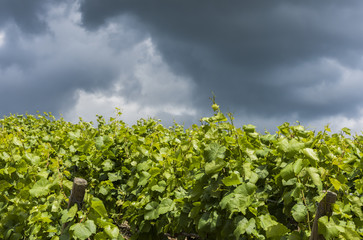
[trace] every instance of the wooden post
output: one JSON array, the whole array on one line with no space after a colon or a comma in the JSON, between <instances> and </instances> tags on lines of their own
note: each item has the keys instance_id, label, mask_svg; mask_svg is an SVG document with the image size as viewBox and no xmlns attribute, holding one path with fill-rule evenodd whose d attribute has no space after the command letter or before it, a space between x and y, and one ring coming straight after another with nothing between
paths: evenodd
<instances>
[{"instance_id":1,"label":"wooden post","mask_svg":"<svg viewBox=\"0 0 363 240\"><path fill-rule=\"evenodd\" d=\"M322 199L318 205L318 206L315 217L311 233L309 240L324 240L325 238L321 235L318 234L318 221L320 217L325 216L331 216L332 213L331 204L335 203L337 198L337 194L333 192L328 191L326 194L326 196Z\"/></svg>"},{"instance_id":2,"label":"wooden post","mask_svg":"<svg viewBox=\"0 0 363 240\"><path fill-rule=\"evenodd\" d=\"M75 204L77 203L78 207L78 211L79 210L81 209L87 185L87 181L85 179L79 178L74 178L73 186L71 192L68 203L68 210ZM62 231L67 227L68 223L64 223Z\"/></svg>"},{"instance_id":3,"label":"wooden post","mask_svg":"<svg viewBox=\"0 0 363 240\"><path fill-rule=\"evenodd\" d=\"M78 205L78 209L81 209L82 203L84 198L85 192L87 186L87 182L85 179L79 178L74 178L74 180L70 198L69 197L68 208L69 210L76 202Z\"/></svg>"}]
</instances>

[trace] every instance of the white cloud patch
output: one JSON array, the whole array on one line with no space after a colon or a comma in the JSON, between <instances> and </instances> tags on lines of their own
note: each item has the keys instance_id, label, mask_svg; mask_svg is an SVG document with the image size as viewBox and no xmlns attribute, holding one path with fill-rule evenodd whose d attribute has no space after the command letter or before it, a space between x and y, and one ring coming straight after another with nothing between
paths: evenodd
<instances>
[{"instance_id":1,"label":"white cloud patch","mask_svg":"<svg viewBox=\"0 0 363 240\"><path fill-rule=\"evenodd\" d=\"M142 118L146 119L149 118L157 118L156 116L161 113L168 113L172 115L177 116L184 114L187 116L195 116L195 109L182 106L174 106L168 105L152 107L153 106L144 106L137 102L129 102L122 97L118 96L108 96L101 93L90 93L80 90L78 93L78 100L74 107L64 115L64 118L72 122L77 122L81 116L81 118L86 121L91 121L95 123L96 115L101 115L107 120L111 117L116 117L116 108L119 108L122 113L121 120L125 121L127 124L132 125ZM161 119L163 124L165 123L169 125L171 124L173 119Z\"/></svg>"},{"instance_id":2,"label":"white cloud patch","mask_svg":"<svg viewBox=\"0 0 363 240\"><path fill-rule=\"evenodd\" d=\"M185 77L175 75L168 66L162 59L159 53L156 51L151 38L148 38L135 49L137 53L137 58L133 69L135 78L140 84L141 89L139 97L143 98L143 103L152 104L160 104L164 106L172 104L178 106L183 102L189 104L192 94L193 84L191 80ZM179 115L180 113L174 109L175 114Z\"/></svg>"},{"instance_id":3,"label":"white cloud patch","mask_svg":"<svg viewBox=\"0 0 363 240\"><path fill-rule=\"evenodd\" d=\"M2 31L0 31L0 47L2 47L4 45L5 41L5 33Z\"/></svg>"},{"instance_id":4,"label":"white cloud patch","mask_svg":"<svg viewBox=\"0 0 363 240\"><path fill-rule=\"evenodd\" d=\"M69 119L74 122L80 117L88 121L95 121L96 114L101 115L107 118L111 117L115 117L115 108L120 108L123 114L122 118L126 123L131 124L136 123L137 119L150 117L157 118L159 114L169 115L169 119L161 119L163 123L172 124L173 117L184 116L192 117L196 115L196 110L192 107L190 102L192 91L192 84L190 80L174 75L163 61L161 57L156 51L151 39L149 38L132 48L126 57L131 60L130 67L128 74L120 73L119 78L115 83L113 92L87 92L83 90L78 91L78 100L72 109L65 114L65 118ZM127 90L124 86L128 79L132 74L133 81L137 81L139 90L135 100L130 101L124 96L119 94Z\"/></svg>"},{"instance_id":5,"label":"white cloud patch","mask_svg":"<svg viewBox=\"0 0 363 240\"><path fill-rule=\"evenodd\" d=\"M333 133L338 133L342 130L341 129L346 127L350 129L352 134L356 134L361 135L363 134L363 109L362 107L359 111L359 116L357 117L351 118L344 116L340 115L336 116L327 117L309 122L309 129L314 130L323 130L324 126L328 125L332 132Z\"/></svg>"},{"instance_id":6,"label":"white cloud patch","mask_svg":"<svg viewBox=\"0 0 363 240\"><path fill-rule=\"evenodd\" d=\"M363 134L363 108L358 110L358 116L350 117L345 116L341 114L336 115L332 116L322 117L315 119L307 121L301 121L297 114L291 114L290 116L286 116L282 118L275 117L267 118L269 119L258 117L260 116L239 115L235 122L236 126L240 127L245 124L250 124L255 125L260 133L264 133L266 130L274 135L278 130L278 126L282 125L283 123L288 122L292 126L300 124L305 127L305 129L317 132L324 131L325 126L329 126L331 133L340 133L343 128L350 128L352 135L356 134L361 135ZM239 120L243 118L243 121Z\"/></svg>"}]
</instances>

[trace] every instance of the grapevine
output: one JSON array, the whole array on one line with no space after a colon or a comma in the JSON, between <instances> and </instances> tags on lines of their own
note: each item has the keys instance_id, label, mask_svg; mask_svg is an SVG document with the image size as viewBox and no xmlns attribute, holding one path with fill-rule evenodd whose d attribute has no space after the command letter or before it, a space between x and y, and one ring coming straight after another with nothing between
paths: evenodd
<instances>
[{"instance_id":1,"label":"grapevine","mask_svg":"<svg viewBox=\"0 0 363 240\"><path fill-rule=\"evenodd\" d=\"M239 128L234 125L232 115L228 113L229 121L217 105L213 100L213 116L201 118L201 125L194 124L189 128L176 124L167 129L154 119L141 119L134 126L129 126L117 117L107 121L99 115L95 124L81 120L75 124L54 117L49 113L34 115L9 115L0 120L0 239L167 239L172 237L202 239L309 239L317 204L329 190L337 193L337 200L333 207L331 217L324 217L319 220L319 232L327 239L363 239L363 189L362 166L363 136L351 134L349 129L345 128L339 133L331 133L328 126L322 131L317 132L305 129L302 125L281 124L276 133L259 133L253 125L245 125ZM72 181L76 176L85 179L89 182L82 210L76 205L67 210L67 199L72 188ZM124 229L127 225L128 236L123 235ZM63 232L62 225L69 223Z\"/></svg>"}]
</instances>

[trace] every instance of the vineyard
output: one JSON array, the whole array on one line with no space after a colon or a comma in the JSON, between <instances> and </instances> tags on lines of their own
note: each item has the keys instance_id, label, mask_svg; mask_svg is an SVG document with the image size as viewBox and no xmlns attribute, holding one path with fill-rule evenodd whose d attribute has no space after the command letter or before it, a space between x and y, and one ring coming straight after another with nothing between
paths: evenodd
<instances>
[{"instance_id":1,"label":"vineyard","mask_svg":"<svg viewBox=\"0 0 363 240\"><path fill-rule=\"evenodd\" d=\"M324 216L319 219L319 232L326 239L343 239L356 240L363 239L363 180L362 176L363 162L363 136L352 136L349 129L345 128L339 133L331 133L328 127L319 132L307 130L301 125L282 124L276 133L258 133L254 125L245 125L241 128L234 126L232 116L223 114L217 105L213 104L214 116L202 118L200 125L194 125L187 129L177 124L167 129L154 119L140 120L131 127L119 119L121 113L107 121L99 115L95 125L81 120L76 124L54 118L51 114L25 115L11 115L0 119L0 239L159 239L255 239L309 239L318 204L329 191L336 193L338 197L332 207L331 216ZM82 178L88 182L83 202L67 208L74 178Z\"/></svg>"}]
</instances>

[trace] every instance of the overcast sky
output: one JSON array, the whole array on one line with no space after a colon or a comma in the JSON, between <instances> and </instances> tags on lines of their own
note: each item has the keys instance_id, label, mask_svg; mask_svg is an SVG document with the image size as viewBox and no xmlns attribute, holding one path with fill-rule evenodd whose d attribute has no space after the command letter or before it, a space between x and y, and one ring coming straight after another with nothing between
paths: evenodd
<instances>
[{"instance_id":1,"label":"overcast sky","mask_svg":"<svg viewBox=\"0 0 363 240\"><path fill-rule=\"evenodd\" d=\"M163 125L169 126L173 120L188 127L193 123L199 123L200 118L212 114L210 99L213 91L222 111L234 113L236 125L251 124L256 125L260 131L267 130L274 133L284 121L295 125L297 120L310 129L321 130L327 123L336 132L347 126L359 134L363 129L363 1L358 0L302 1L281 0L249 1L177 1L65 0L0 0L0 116L16 113L50 112L59 117L61 113L66 120L76 122L79 116L88 121L94 121L96 114L109 118L115 115L115 106L123 111L122 119L131 125L141 118L155 117L162 120Z\"/></svg>"}]
</instances>

